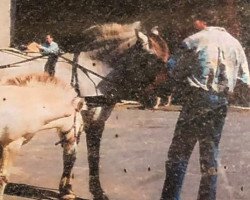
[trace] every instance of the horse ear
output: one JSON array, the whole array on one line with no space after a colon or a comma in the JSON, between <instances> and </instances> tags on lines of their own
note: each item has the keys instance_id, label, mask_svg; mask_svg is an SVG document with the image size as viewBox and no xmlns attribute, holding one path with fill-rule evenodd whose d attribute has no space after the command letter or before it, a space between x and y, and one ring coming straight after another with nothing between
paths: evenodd
<instances>
[{"instance_id":1,"label":"horse ear","mask_svg":"<svg viewBox=\"0 0 250 200\"><path fill-rule=\"evenodd\" d=\"M139 32L136 28L135 30L137 38L143 41L143 43L148 43L148 37L140 31Z\"/></svg>"},{"instance_id":2,"label":"horse ear","mask_svg":"<svg viewBox=\"0 0 250 200\"><path fill-rule=\"evenodd\" d=\"M155 35L158 35L159 37L159 32L158 28L160 28L158 26L154 26L151 30L151 33Z\"/></svg>"},{"instance_id":3,"label":"horse ear","mask_svg":"<svg viewBox=\"0 0 250 200\"><path fill-rule=\"evenodd\" d=\"M139 21L137 21L132 24L132 25L134 28L135 29L140 30L141 28L141 22Z\"/></svg>"}]
</instances>

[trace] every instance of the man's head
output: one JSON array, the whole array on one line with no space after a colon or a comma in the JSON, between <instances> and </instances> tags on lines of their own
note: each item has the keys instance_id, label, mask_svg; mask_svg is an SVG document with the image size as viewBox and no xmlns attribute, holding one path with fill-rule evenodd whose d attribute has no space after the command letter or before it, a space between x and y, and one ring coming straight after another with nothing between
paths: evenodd
<instances>
[{"instance_id":1,"label":"man's head","mask_svg":"<svg viewBox=\"0 0 250 200\"><path fill-rule=\"evenodd\" d=\"M48 34L48 36L47 34L45 40L47 44L52 44L50 43L54 40L53 39L52 35Z\"/></svg>"},{"instance_id":2,"label":"man's head","mask_svg":"<svg viewBox=\"0 0 250 200\"><path fill-rule=\"evenodd\" d=\"M202 11L197 14L196 13L193 17L194 27L199 30L203 30L205 28L209 25L213 25L213 26L218 24L219 18L217 11L213 10L204 10L206 11Z\"/></svg>"},{"instance_id":3,"label":"man's head","mask_svg":"<svg viewBox=\"0 0 250 200\"><path fill-rule=\"evenodd\" d=\"M194 27L198 30L202 30L206 28L207 26L207 22L203 20L197 19L194 21Z\"/></svg>"}]
</instances>

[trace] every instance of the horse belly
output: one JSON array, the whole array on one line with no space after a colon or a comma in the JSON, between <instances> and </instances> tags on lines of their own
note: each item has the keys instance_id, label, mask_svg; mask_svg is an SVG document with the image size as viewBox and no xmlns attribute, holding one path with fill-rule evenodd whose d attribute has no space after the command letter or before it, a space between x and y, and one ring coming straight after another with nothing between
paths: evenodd
<instances>
[{"instance_id":1,"label":"horse belly","mask_svg":"<svg viewBox=\"0 0 250 200\"><path fill-rule=\"evenodd\" d=\"M23 106L22 104L14 103L9 102L4 105L0 104L0 141L7 140L14 140L27 134L34 133L43 127L43 125L56 118L64 117L73 113L73 109L65 109L66 105L62 107L61 106L54 108L48 106L44 107L43 105L37 104L30 104L30 106Z\"/></svg>"}]
</instances>

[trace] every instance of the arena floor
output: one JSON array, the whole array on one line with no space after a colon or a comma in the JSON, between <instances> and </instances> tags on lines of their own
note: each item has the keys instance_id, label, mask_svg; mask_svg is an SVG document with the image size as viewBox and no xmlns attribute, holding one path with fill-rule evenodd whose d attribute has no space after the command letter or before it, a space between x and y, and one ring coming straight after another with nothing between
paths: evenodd
<instances>
[{"instance_id":1,"label":"arena floor","mask_svg":"<svg viewBox=\"0 0 250 200\"><path fill-rule=\"evenodd\" d=\"M164 179L164 164L174 128L179 113L178 111L148 110L140 110L130 106L130 110L123 106L117 106L108 121L103 136L101 154L101 180L104 188L110 200L159 200ZM57 135L53 133L43 132L35 137L30 143L24 146L14 165L10 179L10 184L7 186L5 200L38 199L57 199L58 185L62 170L62 154L60 146L55 146L54 143L58 141ZM230 109L224 129L220 147L221 151L220 157L221 163L219 174L218 190L217 200L249 200L250 192L250 127L249 114L248 110L239 112L237 109ZM88 168L86 154L85 136L83 135L80 142L77 160L74 170L73 188L80 200L87 200L91 199L91 195L88 191ZM200 176L199 171L198 148L196 147L191 158L182 194L183 200L192 200L196 199Z\"/></svg>"}]
</instances>

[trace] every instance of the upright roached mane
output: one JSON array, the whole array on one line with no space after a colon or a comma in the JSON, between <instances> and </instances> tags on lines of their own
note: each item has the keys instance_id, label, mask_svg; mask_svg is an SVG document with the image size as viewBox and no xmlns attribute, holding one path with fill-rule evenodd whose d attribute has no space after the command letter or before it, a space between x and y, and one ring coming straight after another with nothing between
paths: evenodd
<instances>
[{"instance_id":1,"label":"upright roached mane","mask_svg":"<svg viewBox=\"0 0 250 200\"><path fill-rule=\"evenodd\" d=\"M67 89L65 90L69 89L69 86L68 86L63 82L57 78L56 77L52 77L47 74L28 74L28 75L13 77L15 78L9 78L1 82L3 83L0 84L5 85L13 85L23 87L23 86L27 86L37 83L35 84L47 85L51 85L62 88Z\"/></svg>"},{"instance_id":2,"label":"upright roached mane","mask_svg":"<svg viewBox=\"0 0 250 200\"><path fill-rule=\"evenodd\" d=\"M86 33L92 32L95 33L96 39L97 40L99 41L117 39L122 40L126 39L125 40L134 36L135 36L135 30L140 30L141 28L141 24L140 22L136 22L132 24L127 24L123 25L115 23L100 25L93 26L86 30Z\"/></svg>"},{"instance_id":3,"label":"upright roached mane","mask_svg":"<svg viewBox=\"0 0 250 200\"><path fill-rule=\"evenodd\" d=\"M63 94L65 99L74 99L75 96L76 98L76 93L73 88L69 85L68 85L58 78L49 76L47 73L43 73L45 74L33 74L23 75L11 78L1 80L0 83L0 85L9 85L21 87L45 87L49 90L52 90L57 93L62 94Z\"/></svg>"},{"instance_id":4,"label":"upright roached mane","mask_svg":"<svg viewBox=\"0 0 250 200\"><path fill-rule=\"evenodd\" d=\"M122 24L113 23L93 26L86 30L84 34L94 36L91 41L89 45L89 49L93 50L92 55L96 54L96 53L100 54L104 53L108 50L108 55L112 55L121 53L128 49L136 43L138 39L136 35L136 30L141 30L141 23L139 22L134 22L136 23L121 25Z\"/></svg>"}]
</instances>

